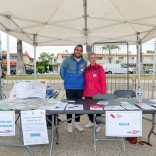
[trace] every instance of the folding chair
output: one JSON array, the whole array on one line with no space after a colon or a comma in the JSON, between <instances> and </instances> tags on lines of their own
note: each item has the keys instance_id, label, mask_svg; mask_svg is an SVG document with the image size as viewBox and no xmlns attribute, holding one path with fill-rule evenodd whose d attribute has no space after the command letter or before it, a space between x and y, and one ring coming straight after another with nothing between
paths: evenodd
<instances>
[{"instance_id":1,"label":"folding chair","mask_svg":"<svg viewBox=\"0 0 156 156\"><path fill-rule=\"evenodd\" d=\"M135 91L131 90L116 90L115 89L114 94L116 94L118 98L135 98L136 96L136 95Z\"/></svg>"},{"instance_id":2,"label":"folding chair","mask_svg":"<svg viewBox=\"0 0 156 156\"><path fill-rule=\"evenodd\" d=\"M97 141L106 140L118 140L122 141L124 151L125 151L125 147L124 138L120 138L108 137L104 136L100 137L97 136L96 130L96 126L95 122L98 122L100 124L105 124L105 116L96 116L98 117L94 117L94 149L96 153L96 143ZM100 99L111 100L116 99L119 97L115 94L95 94L93 97L93 99Z\"/></svg>"},{"instance_id":3,"label":"folding chair","mask_svg":"<svg viewBox=\"0 0 156 156\"><path fill-rule=\"evenodd\" d=\"M117 99L118 98L117 95L113 94L95 94L93 97L93 99L107 99L105 100Z\"/></svg>"}]
</instances>

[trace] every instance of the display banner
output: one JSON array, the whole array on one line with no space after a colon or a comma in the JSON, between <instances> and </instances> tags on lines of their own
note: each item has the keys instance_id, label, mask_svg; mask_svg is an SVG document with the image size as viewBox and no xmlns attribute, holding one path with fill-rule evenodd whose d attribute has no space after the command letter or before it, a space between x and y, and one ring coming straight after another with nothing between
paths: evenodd
<instances>
[{"instance_id":1,"label":"display banner","mask_svg":"<svg viewBox=\"0 0 156 156\"><path fill-rule=\"evenodd\" d=\"M0 136L15 136L15 111L0 111Z\"/></svg>"},{"instance_id":2,"label":"display banner","mask_svg":"<svg viewBox=\"0 0 156 156\"><path fill-rule=\"evenodd\" d=\"M106 111L106 136L123 137L137 137L142 136L142 111Z\"/></svg>"}]
</instances>

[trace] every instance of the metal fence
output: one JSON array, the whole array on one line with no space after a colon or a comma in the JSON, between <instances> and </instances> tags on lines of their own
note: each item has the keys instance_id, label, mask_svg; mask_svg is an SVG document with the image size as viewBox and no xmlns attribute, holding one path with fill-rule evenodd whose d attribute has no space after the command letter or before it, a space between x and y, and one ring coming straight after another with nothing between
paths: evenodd
<instances>
[{"instance_id":1,"label":"metal fence","mask_svg":"<svg viewBox=\"0 0 156 156\"><path fill-rule=\"evenodd\" d=\"M107 91L108 93L112 93L116 90L127 89L127 75L125 74L108 74L106 75L107 79ZM46 79L49 85L55 90L59 90L60 92L60 98L64 97L65 93L63 84L63 80L61 78L59 74L38 74L37 77L37 79ZM11 90L13 86L17 81L26 80L31 80L35 78L33 76L23 75L17 75L15 76L6 76L6 79L3 80L3 90L6 97L9 97ZM143 97L146 98L151 98L152 94L152 75L150 74L144 74L146 75L141 75L141 88L143 92ZM137 87L138 87L137 85L138 79L136 75L130 74L129 79L129 89L136 91ZM156 86L154 86L154 98L156 98Z\"/></svg>"}]
</instances>

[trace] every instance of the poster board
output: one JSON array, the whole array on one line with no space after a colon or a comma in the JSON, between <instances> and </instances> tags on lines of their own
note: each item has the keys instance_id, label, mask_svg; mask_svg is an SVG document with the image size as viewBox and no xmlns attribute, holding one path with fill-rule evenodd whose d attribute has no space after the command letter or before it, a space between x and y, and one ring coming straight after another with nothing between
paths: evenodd
<instances>
[{"instance_id":1,"label":"poster board","mask_svg":"<svg viewBox=\"0 0 156 156\"><path fill-rule=\"evenodd\" d=\"M0 111L0 136L15 136L15 111Z\"/></svg>"},{"instance_id":2,"label":"poster board","mask_svg":"<svg viewBox=\"0 0 156 156\"><path fill-rule=\"evenodd\" d=\"M45 110L33 110L31 111L21 111L21 117L22 127L23 137L24 145L32 145L43 144L47 144L49 143L47 129L46 123Z\"/></svg>"},{"instance_id":3,"label":"poster board","mask_svg":"<svg viewBox=\"0 0 156 156\"><path fill-rule=\"evenodd\" d=\"M123 137L138 137L142 136L142 111L106 111L106 136Z\"/></svg>"}]
</instances>

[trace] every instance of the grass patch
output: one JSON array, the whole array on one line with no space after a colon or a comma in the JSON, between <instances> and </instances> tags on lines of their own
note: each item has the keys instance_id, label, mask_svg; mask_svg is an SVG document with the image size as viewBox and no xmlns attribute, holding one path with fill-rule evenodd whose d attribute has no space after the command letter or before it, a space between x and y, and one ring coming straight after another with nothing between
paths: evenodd
<instances>
[{"instance_id":1,"label":"grass patch","mask_svg":"<svg viewBox=\"0 0 156 156\"><path fill-rule=\"evenodd\" d=\"M28 75L14 76L10 75L12 76L6 76L6 80L32 80L34 79L34 75ZM62 80L62 78L58 75L46 75L42 74L44 75L37 75L36 78L39 79L55 80ZM107 79L116 80L120 80L118 79L122 80L126 80L127 78L127 76L126 75L118 74L107 75L109 74L106 75ZM152 80L152 75L148 75L150 74L141 76L141 80ZM138 77L139 76L134 75L129 75L129 79L134 79L132 80L136 79L137 81ZM156 80L156 75L155 78Z\"/></svg>"},{"instance_id":2,"label":"grass patch","mask_svg":"<svg viewBox=\"0 0 156 156\"><path fill-rule=\"evenodd\" d=\"M33 80L34 78L34 76L29 75L31 76L26 76L22 75L24 76L6 76L6 80ZM46 76L36 76L36 79L41 79L54 80L59 80L63 79L59 76L48 76L44 75Z\"/></svg>"}]
</instances>

